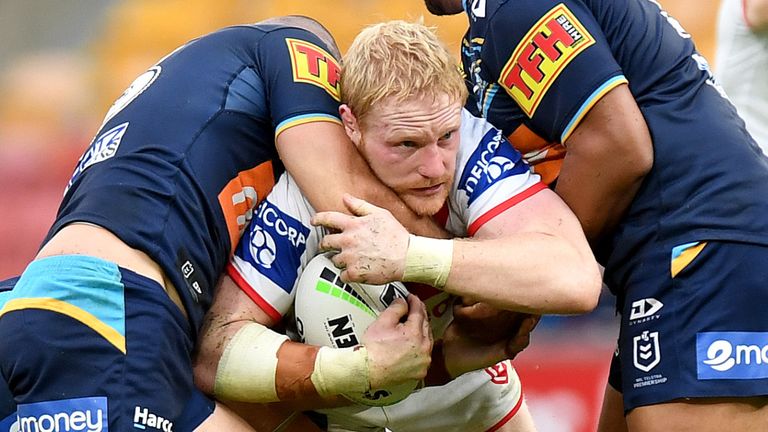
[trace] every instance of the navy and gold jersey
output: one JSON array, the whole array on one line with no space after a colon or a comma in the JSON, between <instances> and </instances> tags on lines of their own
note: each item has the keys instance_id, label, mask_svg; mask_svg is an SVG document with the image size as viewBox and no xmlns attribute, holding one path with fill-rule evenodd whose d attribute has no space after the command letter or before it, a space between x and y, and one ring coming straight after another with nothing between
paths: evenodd
<instances>
[{"instance_id":1,"label":"navy and gold jersey","mask_svg":"<svg viewBox=\"0 0 768 432\"><path fill-rule=\"evenodd\" d=\"M213 287L228 260L257 203L264 199L283 170L274 144L278 134L294 125L319 121L338 122L339 66L321 39L303 29L273 25L246 25L226 28L186 43L137 78L110 109L98 134L79 160L48 238L66 224L76 221L90 222L109 229L128 245L144 252L158 262L179 291L194 327L198 326L211 301Z\"/></svg>"},{"instance_id":2,"label":"navy and gold jersey","mask_svg":"<svg viewBox=\"0 0 768 432\"><path fill-rule=\"evenodd\" d=\"M606 279L612 287L621 286L627 270L637 263L632 260L652 241L669 248L700 240L731 240L768 244L768 165L733 108L717 85L704 58L697 53L689 34L653 0L481 0L464 3L471 24L462 46L463 65L472 97L467 108L486 117L505 132L547 183L556 179L569 137L592 106L609 90L627 83L647 123L654 146L654 163L628 212L609 240L596 251L599 260L607 266Z\"/></svg>"}]
</instances>

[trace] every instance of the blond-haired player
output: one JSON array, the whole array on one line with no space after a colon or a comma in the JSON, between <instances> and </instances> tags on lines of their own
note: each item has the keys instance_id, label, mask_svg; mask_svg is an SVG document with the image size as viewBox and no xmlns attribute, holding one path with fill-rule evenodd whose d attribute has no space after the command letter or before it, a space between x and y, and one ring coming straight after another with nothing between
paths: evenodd
<instances>
[{"instance_id":1,"label":"blond-haired player","mask_svg":"<svg viewBox=\"0 0 768 432\"><path fill-rule=\"evenodd\" d=\"M442 209L446 228L458 236L475 235L479 250L485 245L507 262L505 266L477 268L499 272L493 296L487 284L475 292L470 284L460 294L529 312L581 313L593 307L600 288L598 270L572 212L533 176L501 134L487 123L461 111L467 91L452 58L432 32L422 25L397 21L370 26L356 39L345 58L341 115L348 134L379 179L394 190L414 213L439 217ZM342 393L370 388L371 360L335 357L344 369L363 372L334 375L337 382L317 381L318 362L309 360L333 350L289 342L267 330L291 310L297 271L316 253L323 231L308 224L313 212L289 177L284 176L257 212L254 224L243 239L211 311L197 371L199 380L207 390L248 402L303 401L305 407ZM507 358L513 356L522 344L515 335L503 335L491 343L470 339L458 324L447 327L443 356L433 356L432 369L446 368L453 380L440 387L426 387L398 404L384 408L349 406L324 411L333 430L489 430L533 430L531 418L522 402L520 384ZM436 338L450 321L451 294L430 288L417 290L429 309ZM516 262L540 248L555 248L560 255L559 270L533 265L521 271ZM239 388L236 393L223 394L221 378L242 374L243 363L250 365L249 382L273 382L273 388ZM257 324L269 349L258 352L238 347L238 335ZM416 269L412 280L442 286L439 274L434 279L427 269ZM371 209L370 204L351 198L347 201L358 214ZM262 252L268 243L274 259L264 262ZM327 221L342 224L344 215L334 214ZM281 235L286 232L300 233L303 240L296 243L297 236ZM380 241L389 242L389 232L380 232ZM276 364L264 367L267 358L276 358ZM530 321L521 333L524 339L531 326ZM534 211L545 214L532 219ZM274 269L283 264L287 271Z\"/></svg>"}]
</instances>

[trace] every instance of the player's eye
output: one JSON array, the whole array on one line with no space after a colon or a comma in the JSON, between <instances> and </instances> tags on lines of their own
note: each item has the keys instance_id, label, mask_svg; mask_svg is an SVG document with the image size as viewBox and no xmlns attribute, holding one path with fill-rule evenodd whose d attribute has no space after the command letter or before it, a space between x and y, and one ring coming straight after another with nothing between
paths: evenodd
<instances>
[{"instance_id":1,"label":"player's eye","mask_svg":"<svg viewBox=\"0 0 768 432\"><path fill-rule=\"evenodd\" d=\"M454 131L449 131L440 138L440 140L446 140L450 139L453 135Z\"/></svg>"},{"instance_id":2,"label":"player's eye","mask_svg":"<svg viewBox=\"0 0 768 432\"><path fill-rule=\"evenodd\" d=\"M400 142L400 146L404 147L409 148L417 147L417 144L413 141L405 140L407 141L402 141Z\"/></svg>"}]
</instances>

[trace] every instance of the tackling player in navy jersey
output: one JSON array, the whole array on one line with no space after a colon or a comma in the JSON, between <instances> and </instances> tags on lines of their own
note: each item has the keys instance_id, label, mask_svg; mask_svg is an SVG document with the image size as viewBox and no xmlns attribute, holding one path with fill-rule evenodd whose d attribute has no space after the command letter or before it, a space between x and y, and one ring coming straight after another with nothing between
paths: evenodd
<instances>
[{"instance_id":1,"label":"tackling player in navy jersey","mask_svg":"<svg viewBox=\"0 0 768 432\"><path fill-rule=\"evenodd\" d=\"M714 79L705 59L696 51L690 35L654 0L425 0L428 9L437 15L466 12L470 24L462 45L463 68L475 99L467 106L504 130L533 166L568 203L580 219L598 257L605 266L605 281L617 296L617 306L622 315L619 343L604 404L601 430L763 430L768 422L768 316L763 312L768 296L768 164Z\"/></svg>"},{"instance_id":2,"label":"tackling player in navy jersey","mask_svg":"<svg viewBox=\"0 0 768 432\"><path fill-rule=\"evenodd\" d=\"M332 38L319 23L304 17L286 17L249 25L230 27L199 38L174 51L138 77L110 109L99 132L76 166L56 219L38 255L0 305L0 369L17 402L20 430L81 430L251 430L243 421L193 388L191 355L204 312L209 308L214 287L256 205L266 196L285 166L318 208L342 208L340 191L352 189L382 199L416 229L430 230L431 224L411 214L397 198L369 175L345 136L338 115L338 53ZM428 360L429 354L408 347L420 345L425 335L402 335L392 326L383 330L404 339L400 347Z\"/></svg>"}]
</instances>

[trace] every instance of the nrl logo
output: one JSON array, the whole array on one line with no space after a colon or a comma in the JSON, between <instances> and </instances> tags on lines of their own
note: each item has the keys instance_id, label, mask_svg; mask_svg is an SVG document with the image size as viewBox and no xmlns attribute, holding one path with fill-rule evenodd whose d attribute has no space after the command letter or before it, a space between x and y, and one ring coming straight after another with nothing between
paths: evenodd
<instances>
[{"instance_id":1,"label":"nrl logo","mask_svg":"<svg viewBox=\"0 0 768 432\"><path fill-rule=\"evenodd\" d=\"M659 344L659 332L654 332L644 331L641 335L633 338L633 361L636 368L644 372L650 372L655 366L659 364L661 358Z\"/></svg>"}]
</instances>

